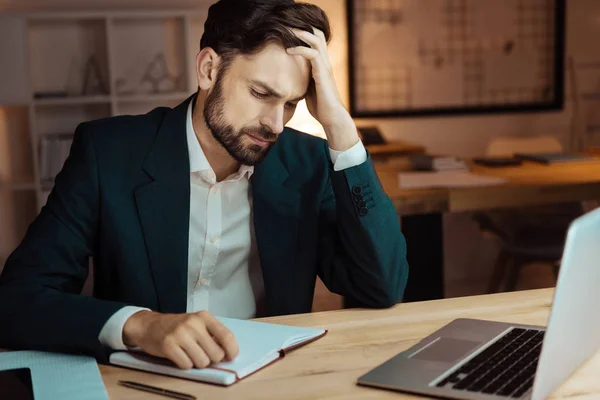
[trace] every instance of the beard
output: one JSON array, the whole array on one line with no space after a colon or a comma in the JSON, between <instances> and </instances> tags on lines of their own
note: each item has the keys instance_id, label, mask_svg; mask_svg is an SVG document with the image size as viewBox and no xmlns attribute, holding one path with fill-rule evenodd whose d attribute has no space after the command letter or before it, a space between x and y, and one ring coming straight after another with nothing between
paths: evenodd
<instances>
[{"instance_id":1,"label":"beard","mask_svg":"<svg viewBox=\"0 0 600 400\"><path fill-rule=\"evenodd\" d=\"M219 71L214 90L206 96L203 112L205 122L213 137L223 146L233 159L244 165L253 166L259 163L264 159L276 140L278 135L274 133L266 127L249 127L243 128L237 131L225 119L224 108L225 104L222 91L224 71ZM246 133L263 140L268 141L269 145L263 146L250 142L246 137Z\"/></svg>"}]
</instances>

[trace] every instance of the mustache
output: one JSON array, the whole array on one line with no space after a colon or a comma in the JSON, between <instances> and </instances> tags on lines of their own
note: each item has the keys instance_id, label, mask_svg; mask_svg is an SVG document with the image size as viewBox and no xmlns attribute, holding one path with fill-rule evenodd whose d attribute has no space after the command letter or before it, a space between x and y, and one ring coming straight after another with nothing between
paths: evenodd
<instances>
[{"instance_id":1,"label":"mustache","mask_svg":"<svg viewBox=\"0 0 600 400\"><path fill-rule=\"evenodd\" d=\"M278 135L272 132L272 131L265 127L260 127L258 128L250 128L242 129L242 133L246 133L259 138L266 141L273 142L276 140Z\"/></svg>"}]
</instances>

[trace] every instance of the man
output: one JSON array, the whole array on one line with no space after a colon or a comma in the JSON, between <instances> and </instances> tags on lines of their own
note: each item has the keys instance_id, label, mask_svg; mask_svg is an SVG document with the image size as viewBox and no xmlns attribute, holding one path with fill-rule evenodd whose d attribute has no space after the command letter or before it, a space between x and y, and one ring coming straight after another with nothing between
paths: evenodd
<instances>
[{"instance_id":1,"label":"man","mask_svg":"<svg viewBox=\"0 0 600 400\"><path fill-rule=\"evenodd\" d=\"M76 131L70 154L41 213L31 225L23 241L8 260L0 280L0 346L91 354L104 363L112 350L138 347L148 353L168 358L181 368L200 367L237 356L236 339L213 315L239 318L310 312L317 275L334 292L367 307L388 307L400 300L407 281L406 248L393 205L383 191L352 120L342 104L332 74L327 48L331 30L325 13L317 6L278 0L221 0L210 8L197 60L198 93L174 109L158 108L145 115L117 117L80 124ZM310 112L324 127L328 142L284 127L301 99L306 97ZM94 298L79 295L88 271L89 255L94 259Z\"/></svg>"}]
</instances>

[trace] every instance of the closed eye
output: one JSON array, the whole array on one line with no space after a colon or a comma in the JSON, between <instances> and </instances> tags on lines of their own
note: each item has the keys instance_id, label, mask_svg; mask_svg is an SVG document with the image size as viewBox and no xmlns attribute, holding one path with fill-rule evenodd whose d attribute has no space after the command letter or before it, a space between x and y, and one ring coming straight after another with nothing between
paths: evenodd
<instances>
[{"instance_id":1,"label":"closed eye","mask_svg":"<svg viewBox=\"0 0 600 400\"><path fill-rule=\"evenodd\" d=\"M257 91L253 89L251 89L251 94L255 97L259 99L266 99L271 96L270 95L269 93L262 93ZM297 103L291 103L289 102L285 104L285 107L289 109L294 109L297 107Z\"/></svg>"},{"instance_id":2,"label":"closed eye","mask_svg":"<svg viewBox=\"0 0 600 400\"><path fill-rule=\"evenodd\" d=\"M251 91L252 95L260 99L264 99L268 97L269 95L270 94L264 93L262 93L257 91L253 89Z\"/></svg>"}]
</instances>

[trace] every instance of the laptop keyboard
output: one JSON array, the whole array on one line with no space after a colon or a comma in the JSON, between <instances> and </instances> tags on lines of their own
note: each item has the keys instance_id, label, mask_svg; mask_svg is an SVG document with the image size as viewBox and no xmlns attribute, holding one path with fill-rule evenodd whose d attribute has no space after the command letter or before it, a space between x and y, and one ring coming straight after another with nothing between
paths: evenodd
<instances>
[{"instance_id":1,"label":"laptop keyboard","mask_svg":"<svg viewBox=\"0 0 600 400\"><path fill-rule=\"evenodd\" d=\"M544 335L544 331L518 328L514 328L486 349L465 364L438 384L436 386L516 398L520 397L532 387Z\"/></svg>"}]
</instances>

